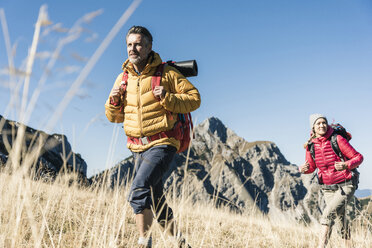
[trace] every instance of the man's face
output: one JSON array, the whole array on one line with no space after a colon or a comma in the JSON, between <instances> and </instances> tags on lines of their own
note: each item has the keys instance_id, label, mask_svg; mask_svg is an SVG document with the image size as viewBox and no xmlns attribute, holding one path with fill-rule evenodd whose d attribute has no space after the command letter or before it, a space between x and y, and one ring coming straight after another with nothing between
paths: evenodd
<instances>
[{"instance_id":1,"label":"man's face","mask_svg":"<svg viewBox=\"0 0 372 248\"><path fill-rule=\"evenodd\" d=\"M128 57L130 62L136 65L140 64L146 61L148 57L148 56L152 49L152 45L147 43L147 42L144 37L140 34L130 34L127 39L127 49Z\"/></svg>"}]
</instances>

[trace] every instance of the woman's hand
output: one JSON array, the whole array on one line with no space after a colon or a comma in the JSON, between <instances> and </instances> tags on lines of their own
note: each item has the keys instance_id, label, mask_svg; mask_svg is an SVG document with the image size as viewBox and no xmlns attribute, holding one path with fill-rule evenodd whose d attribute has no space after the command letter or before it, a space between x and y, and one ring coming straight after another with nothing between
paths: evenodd
<instances>
[{"instance_id":1,"label":"woman's hand","mask_svg":"<svg viewBox=\"0 0 372 248\"><path fill-rule=\"evenodd\" d=\"M337 171L341 171L346 169L348 168L347 163L343 162L335 162L335 165L334 166Z\"/></svg>"},{"instance_id":2,"label":"woman's hand","mask_svg":"<svg viewBox=\"0 0 372 248\"><path fill-rule=\"evenodd\" d=\"M305 173L309 170L310 166L307 160L303 165L299 166L299 170L301 173Z\"/></svg>"}]
</instances>

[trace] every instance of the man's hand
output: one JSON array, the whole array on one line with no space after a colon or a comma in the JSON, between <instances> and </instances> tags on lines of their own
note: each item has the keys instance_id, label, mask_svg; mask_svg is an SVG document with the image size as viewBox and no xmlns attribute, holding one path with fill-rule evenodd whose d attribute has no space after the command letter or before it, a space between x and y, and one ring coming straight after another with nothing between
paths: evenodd
<instances>
[{"instance_id":1,"label":"man's hand","mask_svg":"<svg viewBox=\"0 0 372 248\"><path fill-rule=\"evenodd\" d=\"M302 173L305 173L309 170L310 166L307 160L304 164L299 167L299 171Z\"/></svg>"},{"instance_id":2,"label":"man's hand","mask_svg":"<svg viewBox=\"0 0 372 248\"><path fill-rule=\"evenodd\" d=\"M336 170L339 171L340 171L344 170L348 168L347 163L343 162L335 162L335 166L334 164Z\"/></svg>"},{"instance_id":3,"label":"man's hand","mask_svg":"<svg viewBox=\"0 0 372 248\"><path fill-rule=\"evenodd\" d=\"M165 96L166 92L163 86L155 86L154 90L153 91L154 96L157 98L163 99Z\"/></svg>"},{"instance_id":4,"label":"man's hand","mask_svg":"<svg viewBox=\"0 0 372 248\"><path fill-rule=\"evenodd\" d=\"M114 87L110 95L110 99L112 99L112 100L115 104L119 104L120 102L120 98L122 93L122 89L119 87Z\"/></svg>"}]
</instances>

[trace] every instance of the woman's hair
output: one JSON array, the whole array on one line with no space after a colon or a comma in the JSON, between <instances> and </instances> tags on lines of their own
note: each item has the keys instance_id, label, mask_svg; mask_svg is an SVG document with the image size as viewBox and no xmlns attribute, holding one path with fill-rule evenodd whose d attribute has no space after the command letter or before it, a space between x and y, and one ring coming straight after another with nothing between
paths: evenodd
<instances>
[{"instance_id":1,"label":"woman's hair","mask_svg":"<svg viewBox=\"0 0 372 248\"><path fill-rule=\"evenodd\" d=\"M309 144L311 141L311 140L315 138L316 136L314 129L313 127L311 133L309 140L308 138L308 140L304 145L305 150Z\"/></svg>"}]
</instances>

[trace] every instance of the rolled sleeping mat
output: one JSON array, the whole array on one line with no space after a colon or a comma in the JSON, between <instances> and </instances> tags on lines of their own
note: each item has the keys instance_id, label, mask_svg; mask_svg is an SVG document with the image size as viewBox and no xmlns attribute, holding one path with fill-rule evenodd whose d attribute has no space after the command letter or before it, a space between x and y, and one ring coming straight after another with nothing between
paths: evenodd
<instances>
[{"instance_id":1,"label":"rolled sleeping mat","mask_svg":"<svg viewBox=\"0 0 372 248\"><path fill-rule=\"evenodd\" d=\"M174 67L179 71L186 77L190 77L197 76L198 74L198 69L196 60L189 60L185 61L176 62L172 61L167 61L166 63L169 65Z\"/></svg>"}]
</instances>

